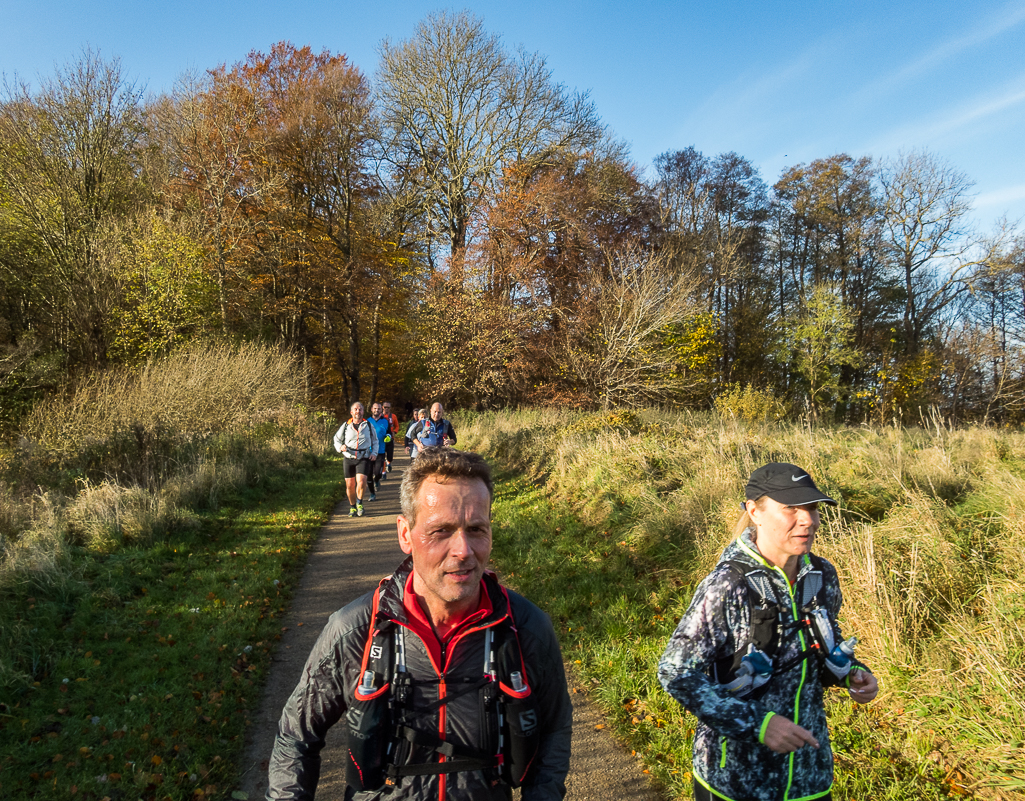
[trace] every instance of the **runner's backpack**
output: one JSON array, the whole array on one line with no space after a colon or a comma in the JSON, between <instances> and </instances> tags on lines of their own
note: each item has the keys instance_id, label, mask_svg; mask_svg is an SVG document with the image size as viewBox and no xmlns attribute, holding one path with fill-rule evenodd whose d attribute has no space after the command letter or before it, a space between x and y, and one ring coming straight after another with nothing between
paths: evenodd
<instances>
[{"instance_id":1,"label":"runner's backpack","mask_svg":"<svg viewBox=\"0 0 1025 801\"><path fill-rule=\"evenodd\" d=\"M367 445L364 449L359 447L359 434L360 428L352 425L352 418L350 417L343 426L344 429L352 428L356 433L356 438L357 446L355 450L357 459L369 457L372 451L372 440L369 434L369 428L370 424L366 418L363 418L362 422L367 425ZM346 450L353 450L346 446ZM344 434L343 436L343 446L344 444ZM366 454L363 456L360 454Z\"/></svg>"},{"instance_id":2,"label":"runner's backpack","mask_svg":"<svg viewBox=\"0 0 1025 801\"><path fill-rule=\"evenodd\" d=\"M419 422L419 429L415 435L422 447L429 447L443 444L445 433L449 427L449 423L447 419L443 419L440 423L435 423L432 419L428 418Z\"/></svg>"},{"instance_id":3,"label":"runner's backpack","mask_svg":"<svg viewBox=\"0 0 1025 801\"><path fill-rule=\"evenodd\" d=\"M521 787L535 758L540 742L539 710L529 682L510 605L507 620L485 630L485 659L480 679L467 679L452 686L450 694L425 708L413 709L413 684L438 684L438 680L415 681L405 667L404 629L379 611L380 594L386 577L374 592L370 627L364 649L355 701L346 712L349 746L346 773L346 784L357 792L395 785L401 777L481 770L495 782L500 780L513 787ZM440 708L454 698L473 691L478 694L484 741L479 748L468 748L444 740L416 725L419 717ZM431 749L435 761L410 764L414 745ZM490 575L484 574L490 589L506 592ZM445 755L445 762L437 761L438 755Z\"/></svg>"}]
</instances>

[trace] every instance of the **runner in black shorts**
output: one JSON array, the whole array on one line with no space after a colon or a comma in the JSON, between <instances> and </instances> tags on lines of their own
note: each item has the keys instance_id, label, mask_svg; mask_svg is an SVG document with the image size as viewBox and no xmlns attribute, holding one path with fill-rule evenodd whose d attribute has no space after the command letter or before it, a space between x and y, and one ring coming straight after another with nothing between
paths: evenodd
<instances>
[{"instance_id":1,"label":"runner in black shorts","mask_svg":"<svg viewBox=\"0 0 1025 801\"><path fill-rule=\"evenodd\" d=\"M350 517L363 516L363 498L367 490L368 478L371 474L371 464L376 459L379 447L376 432L363 416L363 405L358 401L352 404L351 411L352 417L339 428L334 437L334 448L344 456L344 472L347 496L350 504Z\"/></svg>"}]
</instances>

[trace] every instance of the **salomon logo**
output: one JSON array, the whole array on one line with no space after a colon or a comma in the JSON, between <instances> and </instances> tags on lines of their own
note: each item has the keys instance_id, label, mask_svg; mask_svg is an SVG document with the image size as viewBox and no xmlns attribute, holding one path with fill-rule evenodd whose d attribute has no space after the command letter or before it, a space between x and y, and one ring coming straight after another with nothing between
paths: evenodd
<instances>
[{"instance_id":1,"label":"salomon logo","mask_svg":"<svg viewBox=\"0 0 1025 801\"><path fill-rule=\"evenodd\" d=\"M378 660L382 658L383 653L383 649L381 645L373 645L371 648L370 655L371 659Z\"/></svg>"},{"instance_id":2,"label":"salomon logo","mask_svg":"<svg viewBox=\"0 0 1025 801\"><path fill-rule=\"evenodd\" d=\"M529 735L537 725L537 717L536 710L526 710L519 713L519 720L521 729L524 735Z\"/></svg>"}]
</instances>

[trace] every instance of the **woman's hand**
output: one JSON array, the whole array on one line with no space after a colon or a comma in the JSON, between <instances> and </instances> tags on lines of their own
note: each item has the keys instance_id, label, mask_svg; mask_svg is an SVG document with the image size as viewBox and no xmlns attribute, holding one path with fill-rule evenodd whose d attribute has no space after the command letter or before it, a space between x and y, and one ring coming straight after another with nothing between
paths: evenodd
<instances>
[{"instance_id":1,"label":"woman's hand","mask_svg":"<svg viewBox=\"0 0 1025 801\"><path fill-rule=\"evenodd\" d=\"M855 669L850 674L850 686L848 690L850 697L856 702L864 704L870 702L876 697L879 688L876 677L868 671L859 669Z\"/></svg>"},{"instance_id":2,"label":"woman's hand","mask_svg":"<svg viewBox=\"0 0 1025 801\"><path fill-rule=\"evenodd\" d=\"M810 731L799 726L781 715L775 714L767 722L763 743L775 753L784 754L793 752L806 745L819 749L819 743Z\"/></svg>"}]
</instances>

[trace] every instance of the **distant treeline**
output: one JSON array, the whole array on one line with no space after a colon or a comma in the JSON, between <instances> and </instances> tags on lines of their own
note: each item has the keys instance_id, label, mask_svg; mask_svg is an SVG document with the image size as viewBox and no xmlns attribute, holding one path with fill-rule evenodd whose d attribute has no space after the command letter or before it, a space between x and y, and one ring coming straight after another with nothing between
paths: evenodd
<instances>
[{"instance_id":1,"label":"distant treeline","mask_svg":"<svg viewBox=\"0 0 1025 801\"><path fill-rule=\"evenodd\" d=\"M853 422L940 413L946 417L1009 422L1025 417L1025 239L1000 222L986 237L971 230L971 180L926 152L912 150L881 161L838 154L788 168L770 188L748 160L733 152L709 157L688 146L656 157L651 175L642 175L588 97L560 85L541 55L510 50L469 12L426 16L408 41L383 41L372 78L343 56L282 42L239 63L181 77L170 93L146 98L117 61L88 50L34 87L8 82L0 96L0 424L12 425L41 395L102 367L143 362L195 339L256 339L285 345L305 357L318 403L340 407L349 399L438 397L451 404L487 408L524 404L710 406L737 413L796 414Z\"/></svg>"}]
</instances>

